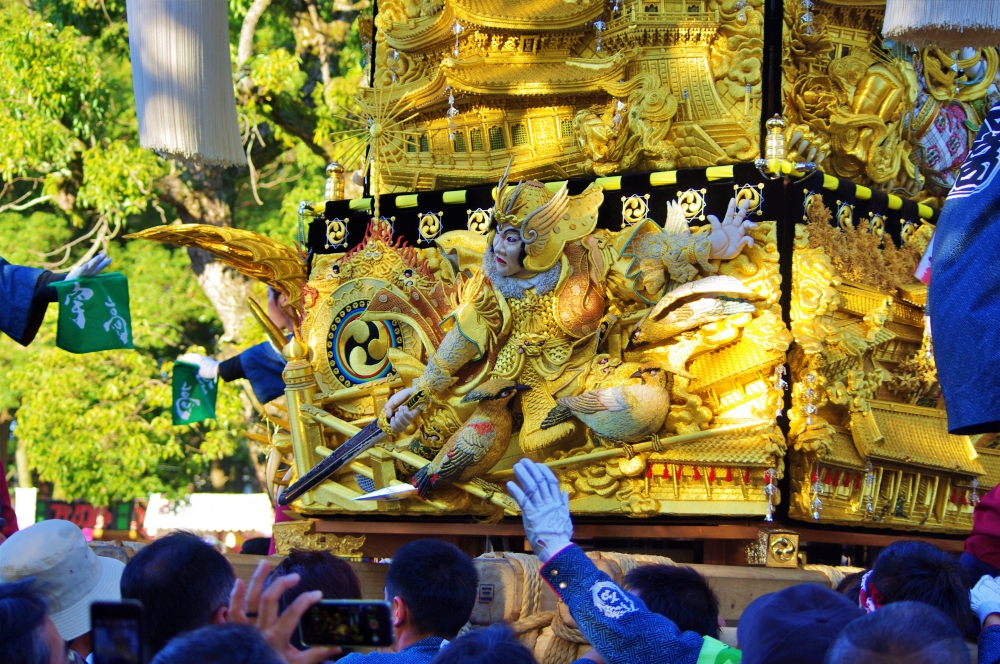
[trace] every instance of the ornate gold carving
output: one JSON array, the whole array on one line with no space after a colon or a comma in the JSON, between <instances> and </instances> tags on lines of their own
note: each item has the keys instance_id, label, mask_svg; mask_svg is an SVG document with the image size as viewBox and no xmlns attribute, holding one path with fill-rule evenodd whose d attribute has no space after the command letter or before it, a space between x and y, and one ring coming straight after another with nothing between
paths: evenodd
<instances>
[{"instance_id":1,"label":"ornate gold carving","mask_svg":"<svg viewBox=\"0 0 1000 664\"><path fill-rule=\"evenodd\" d=\"M318 550L328 551L336 556L360 562L362 555L361 550L366 540L366 536L338 536L331 534L313 532L314 523L310 520L298 520L278 523L274 525L274 534L276 553L280 555L288 555L291 550L295 549Z\"/></svg>"}]
</instances>

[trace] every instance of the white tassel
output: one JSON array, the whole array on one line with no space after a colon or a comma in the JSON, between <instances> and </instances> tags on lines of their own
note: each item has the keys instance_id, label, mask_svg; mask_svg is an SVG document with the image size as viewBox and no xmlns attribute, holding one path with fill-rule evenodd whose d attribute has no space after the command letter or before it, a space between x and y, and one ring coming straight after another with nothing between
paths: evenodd
<instances>
[{"instance_id":1,"label":"white tassel","mask_svg":"<svg viewBox=\"0 0 1000 664\"><path fill-rule=\"evenodd\" d=\"M947 51L958 50L964 47L983 48L1000 46L1000 3L995 0L888 0L885 13L883 32L884 38L907 43L915 48L935 46Z\"/></svg>"},{"instance_id":2,"label":"white tassel","mask_svg":"<svg viewBox=\"0 0 1000 664\"><path fill-rule=\"evenodd\" d=\"M207 164L244 166L247 162L238 126L228 35L228 12L226 0L126 0L133 81L141 146L171 156L200 161Z\"/></svg>"}]
</instances>

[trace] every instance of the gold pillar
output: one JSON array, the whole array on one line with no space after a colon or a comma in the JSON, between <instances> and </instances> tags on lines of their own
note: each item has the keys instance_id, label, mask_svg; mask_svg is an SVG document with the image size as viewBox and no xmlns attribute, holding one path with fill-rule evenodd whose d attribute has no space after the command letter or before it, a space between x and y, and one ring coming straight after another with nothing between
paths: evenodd
<instances>
[{"instance_id":1,"label":"gold pillar","mask_svg":"<svg viewBox=\"0 0 1000 664\"><path fill-rule=\"evenodd\" d=\"M307 358L309 349L293 337L284 348L282 353L286 361L283 377L286 386L285 390L292 440L296 476L302 478L319 460L314 451L316 447L323 446L323 437L318 423L300 414L300 406L311 405L318 389L312 368ZM311 492L307 492L298 502L307 506L315 502Z\"/></svg>"}]
</instances>

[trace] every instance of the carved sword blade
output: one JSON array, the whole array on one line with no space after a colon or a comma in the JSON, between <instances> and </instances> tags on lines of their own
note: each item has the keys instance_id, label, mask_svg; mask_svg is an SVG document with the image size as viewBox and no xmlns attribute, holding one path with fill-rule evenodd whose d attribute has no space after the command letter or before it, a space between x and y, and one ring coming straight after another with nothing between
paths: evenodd
<instances>
[{"instance_id":1,"label":"carved sword blade","mask_svg":"<svg viewBox=\"0 0 1000 664\"><path fill-rule=\"evenodd\" d=\"M418 493L417 489L413 486L405 483L396 484L353 498L354 501L366 501L370 500L385 501L399 501L414 496Z\"/></svg>"},{"instance_id":2,"label":"carved sword blade","mask_svg":"<svg viewBox=\"0 0 1000 664\"><path fill-rule=\"evenodd\" d=\"M361 454L387 438L387 434L380 427L377 419L367 425L316 465L280 495L277 502L282 506L287 506L324 481L340 468L354 460ZM417 391L405 403L406 408L413 408L425 399L422 391Z\"/></svg>"}]
</instances>

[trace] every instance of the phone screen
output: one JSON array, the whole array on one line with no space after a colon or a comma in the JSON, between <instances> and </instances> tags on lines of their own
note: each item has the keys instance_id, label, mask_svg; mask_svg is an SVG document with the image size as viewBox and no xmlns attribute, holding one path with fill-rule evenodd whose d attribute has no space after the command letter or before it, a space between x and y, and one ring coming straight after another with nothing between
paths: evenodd
<instances>
[{"instance_id":1,"label":"phone screen","mask_svg":"<svg viewBox=\"0 0 1000 664\"><path fill-rule=\"evenodd\" d=\"M141 620L142 606L137 602L97 602L91 605L92 640L93 658L94 664L143 664L143 653L141 631Z\"/></svg>"},{"instance_id":2,"label":"phone screen","mask_svg":"<svg viewBox=\"0 0 1000 664\"><path fill-rule=\"evenodd\" d=\"M310 608L303 616L299 625L301 643L307 646L318 645L341 646L390 646L394 641L389 603L379 601L336 600L323 600Z\"/></svg>"}]
</instances>

